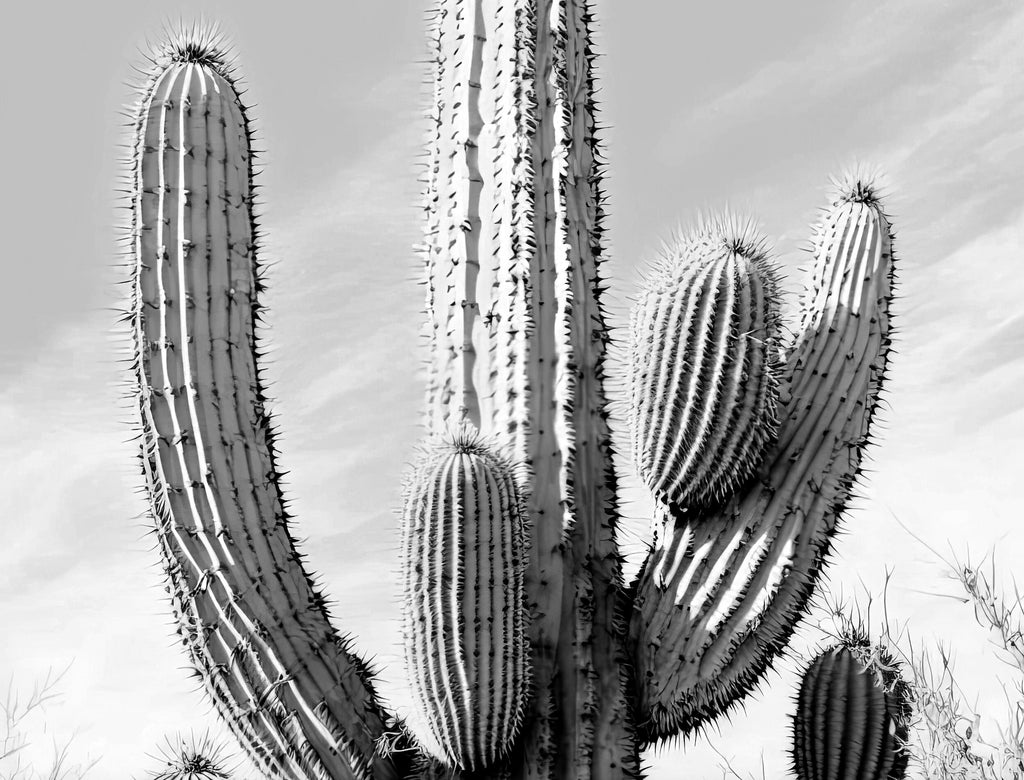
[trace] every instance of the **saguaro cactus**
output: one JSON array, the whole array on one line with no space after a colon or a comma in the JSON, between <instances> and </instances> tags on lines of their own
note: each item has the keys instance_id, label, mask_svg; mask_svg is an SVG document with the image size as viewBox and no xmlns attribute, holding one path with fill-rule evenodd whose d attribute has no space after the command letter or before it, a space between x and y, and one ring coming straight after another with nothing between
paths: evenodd
<instances>
[{"instance_id":1,"label":"saguaro cactus","mask_svg":"<svg viewBox=\"0 0 1024 780\"><path fill-rule=\"evenodd\" d=\"M416 742L378 702L369 670L336 631L294 545L278 481L252 326L260 312L249 121L217 41L186 35L158 52L140 102L133 159L134 335L143 467L182 641L216 706L265 773L290 778L500 777L509 780L612 780L639 776L640 747L716 716L750 689L787 639L806 604L859 466L886 361L891 267L890 230L872 187L856 181L840 191L817 232L817 273L796 342L781 361L770 264L757 244L723 226L705 235L715 284L701 271L681 271L655 309L698 301L703 314L690 329L659 325L641 339L646 378L633 384L642 409L637 456L659 500L657 537L636 584L624 586L617 537L616 483L604 383L607 330L603 308L601 162L595 126L589 4L580 0L441 0L432 27L435 63L433 126L426 180L427 323L431 346L426 428L435 441L467 430L489 444L433 449L411 481L404 515L407 653L425 752L411 762ZM665 395L656 376L689 377L691 391ZM671 457L650 457L647 449L671 435ZM673 410L664 430L656 428L657 409ZM396 739L407 743L383 754L377 746Z\"/></svg>"},{"instance_id":2,"label":"saguaro cactus","mask_svg":"<svg viewBox=\"0 0 1024 780\"><path fill-rule=\"evenodd\" d=\"M882 649L875 650L866 642L840 643L819 654L804 672L797 701L798 707L793 722L793 763L798 780L903 780L910 756L906 749L911 709L908 686L900 675L898 664Z\"/></svg>"}]
</instances>

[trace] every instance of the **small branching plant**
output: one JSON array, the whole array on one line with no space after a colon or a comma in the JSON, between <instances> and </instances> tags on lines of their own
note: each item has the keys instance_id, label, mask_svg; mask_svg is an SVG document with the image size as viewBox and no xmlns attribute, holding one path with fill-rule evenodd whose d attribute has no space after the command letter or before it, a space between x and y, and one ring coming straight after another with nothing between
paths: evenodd
<instances>
[{"instance_id":1,"label":"small branching plant","mask_svg":"<svg viewBox=\"0 0 1024 780\"><path fill-rule=\"evenodd\" d=\"M73 737L60 742L50 736L52 747L48 758L40 767L28 759L29 752L47 731L46 716L47 707L59 701L61 684L69 670L69 666L58 672L51 669L26 692L15 686L13 675L9 680L0 707L0 780L83 780L98 762L99 758L76 759L71 750Z\"/></svg>"},{"instance_id":2,"label":"small branching plant","mask_svg":"<svg viewBox=\"0 0 1024 780\"><path fill-rule=\"evenodd\" d=\"M952 553L942 559L961 592L950 597L971 608L978 624L989 631L996 654L1004 663L1012 679L1001 681L1005 697L1005 710L1000 718L993 712L981 712L956 680L953 649L939 644L932 651L922 648L910 653L920 714L920 727L916 733L925 776L939 780L1024 780L1024 622L1024 605L1017 581L1011 577L1009 597L999 586L999 576L994 556L975 565L967 554L963 559Z\"/></svg>"}]
</instances>

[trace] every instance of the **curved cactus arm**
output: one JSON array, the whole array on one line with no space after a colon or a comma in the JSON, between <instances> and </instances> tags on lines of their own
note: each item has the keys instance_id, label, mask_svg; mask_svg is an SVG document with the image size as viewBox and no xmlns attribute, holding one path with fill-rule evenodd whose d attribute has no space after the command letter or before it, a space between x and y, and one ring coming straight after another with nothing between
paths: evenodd
<instances>
[{"instance_id":1,"label":"curved cactus arm","mask_svg":"<svg viewBox=\"0 0 1024 780\"><path fill-rule=\"evenodd\" d=\"M601 166L595 128L589 4L580 0L441 0L434 30L436 65L434 121L426 194L427 313L432 351L427 406L429 428L441 434L469 421L507 447L506 455L530 470L527 508L531 547L525 585L533 619L529 628L534 695L506 769L513 776L552 779L619 777L636 772L638 758L631 732L623 626L619 616L620 558L615 542L617 514L603 371L607 335L601 299Z\"/></svg>"},{"instance_id":2,"label":"curved cactus arm","mask_svg":"<svg viewBox=\"0 0 1024 780\"><path fill-rule=\"evenodd\" d=\"M249 123L222 50L216 42L186 33L158 56L139 108L133 164L134 303L132 316L138 408L142 427L142 465L182 641L220 712L261 769L277 778L389 778L397 775L390 762L374 755L374 740L382 733L385 716L375 699L368 670L331 626L323 600L305 571L289 530L258 367L253 321L259 314Z\"/></svg>"},{"instance_id":3,"label":"curved cactus arm","mask_svg":"<svg viewBox=\"0 0 1024 780\"><path fill-rule=\"evenodd\" d=\"M825 214L815 237L816 275L796 342L789 355L782 381L779 438L753 479L722 506L705 509L662 509L660 533L637 581L631 629L637 667L641 717L647 740L671 736L713 718L749 691L788 639L803 612L857 478L885 370L890 343L888 313L893 277L890 225L870 184L850 183Z\"/></svg>"}]
</instances>

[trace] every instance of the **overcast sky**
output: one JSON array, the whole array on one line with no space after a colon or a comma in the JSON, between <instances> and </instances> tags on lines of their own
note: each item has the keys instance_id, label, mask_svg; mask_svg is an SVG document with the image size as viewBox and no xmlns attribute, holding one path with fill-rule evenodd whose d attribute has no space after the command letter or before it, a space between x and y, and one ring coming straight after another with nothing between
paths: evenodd
<instances>
[{"instance_id":1,"label":"overcast sky","mask_svg":"<svg viewBox=\"0 0 1024 780\"><path fill-rule=\"evenodd\" d=\"M119 143L126 143L117 110L130 99L128 63L168 17L218 19L235 42L263 154L261 213L271 262L268 345L281 453L301 537L346 630L382 667L383 689L397 706L407 702L399 656L396 517L402 472L418 436L421 293L412 247L419 234L415 161L424 127L423 2L163 3L101 0L86 4L20 4L10 10L2 57L3 244L0 289L0 531L0 673L26 686L48 669L74 662L38 744L76 732L75 750L103 757L92 778L141 774L162 735L213 723L175 645L135 468L130 408L118 398L128 344L112 309L123 302L114 252ZM919 638L939 637L955 646L965 687L998 704L998 668L967 608L925 592L952 592L940 565L897 521L937 548L982 554L997 544L1004 575L1024 556L1024 308L1024 46L1024 6L1017 0L723 3L597 1L600 92L610 168L610 264L616 318L621 321L641 267L676 226L702 209L725 206L755 214L775 242L796 289L803 246L830 176L857 162L884 170L900 262L899 332L881 444L830 571L834 586L881 588L886 565L895 568L889 611ZM766 764L768 777L782 776L795 678L787 660L766 689L708 738L650 756L651 779L720 776L709 741L744 771ZM631 566L641 551L649 511L633 481L625 508Z\"/></svg>"}]
</instances>

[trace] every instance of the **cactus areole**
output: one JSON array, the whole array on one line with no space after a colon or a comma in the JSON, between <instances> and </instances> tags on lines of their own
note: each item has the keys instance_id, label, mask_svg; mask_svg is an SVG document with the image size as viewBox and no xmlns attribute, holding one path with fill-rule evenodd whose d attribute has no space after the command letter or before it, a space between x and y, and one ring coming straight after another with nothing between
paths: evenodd
<instances>
[{"instance_id":1,"label":"cactus areole","mask_svg":"<svg viewBox=\"0 0 1024 780\"><path fill-rule=\"evenodd\" d=\"M602 165L596 130L590 5L568 0L442 0L432 18L434 96L425 191L426 330L431 350L425 413L430 444L407 484L402 556L406 655L415 716L406 724L385 709L375 692L372 672L335 627L296 547L282 497L253 328L261 312L249 121L222 47L201 33L184 34L157 53L139 105L132 162L133 332L142 465L180 639L218 711L265 775L306 780L489 777L517 780L612 780L639 777L641 747L715 719L751 690L786 641L805 607L857 475L886 364L892 255L890 228L871 185L857 180L841 188L816 231L816 271L795 343L781 348L769 262L724 220L705 239L713 252L679 253L680 271L632 322L642 324L633 363L646 373L631 383L638 410L633 438L639 464L658 500L657 535L635 583L622 582L615 481L604 379L608 334L602 302Z\"/></svg>"}]
</instances>

